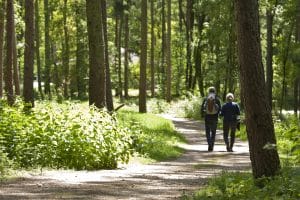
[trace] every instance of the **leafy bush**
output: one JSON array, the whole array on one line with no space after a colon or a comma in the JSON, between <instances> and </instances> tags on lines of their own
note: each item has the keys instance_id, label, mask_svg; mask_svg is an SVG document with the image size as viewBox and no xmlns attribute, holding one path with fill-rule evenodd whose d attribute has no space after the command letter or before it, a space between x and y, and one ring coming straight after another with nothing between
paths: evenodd
<instances>
[{"instance_id":1,"label":"leafy bush","mask_svg":"<svg viewBox=\"0 0 300 200\"><path fill-rule=\"evenodd\" d=\"M265 186L261 188L255 186L254 181L250 173L234 173L224 172L219 176L211 179L208 184L205 188L199 191L192 196L185 196L181 199L200 200L212 199L225 200L257 200L264 199L268 200L283 199L287 199L292 200L300 198L300 194L299 190L300 186L300 168L285 168L280 175L276 176L272 178L263 178L259 180L265 182Z\"/></svg>"},{"instance_id":2,"label":"leafy bush","mask_svg":"<svg viewBox=\"0 0 300 200\"><path fill-rule=\"evenodd\" d=\"M4 154L2 149L0 149L0 181L1 179L1 178L5 176L7 174L9 167L10 169L11 164L10 160L8 158L6 153L5 152Z\"/></svg>"},{"instance_id":3,"label":"leafy bush","mask_svg":"<svg viewBox=\"0 0 300 200\"><path fill-rule=\"evenodd\" d=\"M278 121L275 123L275 127L278 140L278 148L281 154L284 155L284 160L285 158L289 165L289 163L300 164L300 134L299 136L300 130L300 120L293 116L289 116L291 117L287 117L284 121Z\"/></svg>"},{"instance_id":4,"label":"leafy bush","mask_svg":"<svg viewBox=\"0 0 300 200\"><path fill-rule=\"evenodd\" d=\"M168 103L164 100L153 98L151 99L149 99L147 103L147 107L149 108L149 112L152 113L156 114L163 113L167 112L170 107L170 104Z\"/></svg>"},{"instance_id":5,"label":"leafy bush","mask_svg":"<svg viewBox=\"0 0 300 200\"><path fill-rule=\"evenodd\" d=\"M201 118L201 108L202 100L201 98L196 96L191 95L187 98L181 103L183 105L181 105L184 111L184 117L188 118L199 119Z\"/></svg>"},{"instance_id":6,"label":"leafy bush","mask_svg":"<svg viewBox=\"0 0 300 200\"><path fill-rule=\"evenodd\" d=\"M47 167L83 169L90 169L113 168L117 167L118 162L128 162L130 154L132 153L131 146L132 141L129 134L129 129L119 126L116 118L106 113L95 108L82 105L69 103L69 104L43 103L38 105L31 113L24 114L22 106L12 107L5 106L1 113L2 119L0 122L0 132L4 149L10 159L22 167L34 167L38 166Z\"/></svg>"},{"instance_id":7,"label":"leafy bush","mask_svg":"<svg viewBox=\"0 0 300 200\"><path fill-rule=\"evenodd\" d=\"M247 141L248 137L247 139L246 125L243 123L245 122L241 122L240 126L240 130L237 130L236 133L236 137L237 137L242 140L245 141Z\"/></svg>"}]
</instances>

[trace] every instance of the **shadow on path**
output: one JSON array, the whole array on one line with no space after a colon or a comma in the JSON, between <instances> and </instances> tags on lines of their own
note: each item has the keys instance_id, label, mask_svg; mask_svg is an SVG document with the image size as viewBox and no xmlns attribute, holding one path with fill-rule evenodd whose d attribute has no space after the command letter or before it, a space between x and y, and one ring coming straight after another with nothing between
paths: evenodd
<instances>
[{"instance_id":1,"label":"shadow on path","mask_svg":"<svg viewBox=\"0 0 300 200\"><path fill-rule=\"evenodd\" d=\"M207 152L207 148L203 124L197 121L189 120L181 118L175 118L166 114L164 117L172 120L175 125L176 129L186 137L188 144L179 146L186 151L179 159L147 165L136 163L130 164L123 169L113 170L87 171L47 171L40 175L28 175L26 177L0 183L0 199L106 199L179 199L184 192L189 193L197 189L206 183L208 177L214 176L224 170L231 171L250 170L250 163L247 143L237 141L233 152L230 153L225 151L225 146L221 136L221 132L217 132L216 142L215 147L213 152Z\"/></svg>"}]
</instances>

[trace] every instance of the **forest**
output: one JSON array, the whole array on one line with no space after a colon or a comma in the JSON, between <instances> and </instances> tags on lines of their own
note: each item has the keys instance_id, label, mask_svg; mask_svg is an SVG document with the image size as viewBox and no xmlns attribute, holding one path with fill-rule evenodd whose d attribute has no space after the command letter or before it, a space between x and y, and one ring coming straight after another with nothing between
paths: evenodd
<instances>
[{"instance_id":1,"label":"forest","mask_svg":"<svg viewBox=\"0 0 300 200\"><path fill-rule=\"evenodd\" d=\"M207 189L191 196L183 195L182 199L203 199L211 197L226 199L233 196L237 199L250 199L250 192L256 193L259 199L271 195L270 199L299 199L300 174L300 0L143 0L139 1L127 0L0 0L0 180L9 175L9 171L28 170L41 168L87 170L116 169L120 163L128 163L135 156L151 159L157 162L180 157L185 151L177 146L187 141L175 129L173 123L158 115L168 113L204 123L200 115L200 107L209 87L213 85L222 102L226 102L226 94L232 92L242 111L241 131L237 133L239 138L248 142L251 173L241 174L224 173L208 184ZM242 183L247 185L236 192L229 190ZM278 183L281 178L287 181L282 186ZM223 129L220 118L218 128Z\"/></svg>"}]
</instances>

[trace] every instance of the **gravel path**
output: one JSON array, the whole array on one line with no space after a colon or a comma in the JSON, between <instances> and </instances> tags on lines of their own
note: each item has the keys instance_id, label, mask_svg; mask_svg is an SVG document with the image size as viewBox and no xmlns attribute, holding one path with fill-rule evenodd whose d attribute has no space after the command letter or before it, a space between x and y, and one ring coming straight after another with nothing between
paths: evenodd
<instances>
[{"instance_id":1,"label":"gravel path","mask_svg":"<svg viewBox=\"0 0 300 200\"><path fill-rule=\"evenodd\" d=\"M237 141L234 148L234 152L226 152L224 143L222 139L222 134L219 130L217 134L215 147L213 152L208 152L206 142L204 131L204 126L201 122L179 118L175 118L168 115L163 116L172 120L178 130L187 138L188 144L182 146L186 151L181 157L175 160L157 163L149 165L144 165L137 163L132 163L121 169L115 170L85 171L44 171L41 175L29 174L20 178L0 183L0 199L103 199L107 200L124 199L160 199L179 199L183 193L190 193L199 188L206 183L208 177L213 176L224 170L232 171L237 170L246 170L250 169L250 163L247 143L243 142Z\"/></svg>"}]
</instances>

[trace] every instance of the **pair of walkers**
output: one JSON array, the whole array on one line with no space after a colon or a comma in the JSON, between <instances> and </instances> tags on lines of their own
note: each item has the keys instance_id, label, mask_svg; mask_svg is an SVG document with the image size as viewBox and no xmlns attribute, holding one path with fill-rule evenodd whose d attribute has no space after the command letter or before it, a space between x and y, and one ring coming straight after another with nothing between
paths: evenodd
<instances>
[{"instance_id":1,"label":"pair of walkers","mask_svg":"<svg viewBox=\"0 0 300 200\"><path fill-rule=\"evenodd\" d=\"M208 90L208 95L203 101L201 108L202 113L205 119L205 130L208 146L208 151L213 151L219 115L223 117L223 135L224 141L226 145L226 149L229 153L233 151L233 147L235 140L235 133L237 128L238 122L238 116L240 115L240 111L239 107L237 103L233 102L235 96L231 93L226 94L226 102L222 106L219 98L217 97L215 88L211 86ZM230 140L229 137L229 130L230 132Z\"/></svg>"}]
</instances>

